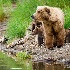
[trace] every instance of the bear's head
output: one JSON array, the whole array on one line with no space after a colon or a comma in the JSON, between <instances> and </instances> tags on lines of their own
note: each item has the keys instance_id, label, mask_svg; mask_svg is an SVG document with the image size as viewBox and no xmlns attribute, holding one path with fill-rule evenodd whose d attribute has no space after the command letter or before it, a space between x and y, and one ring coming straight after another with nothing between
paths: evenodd
<instances>
[{"instance_id":1,"label":"bear's head","mask_svg":"<svg viewBox=\"0 0 70 70\"><path fill-rule=\"evenodd\" d=\"M43 32L43 30L42 23L40 22L35 22L35 28L32 32L33 35L40 34L44 33Z\"/></svg>"},{"instance_id":2,"label":"bear's head","mask_svg":"<svg viewBox=\"0 0 70 70\"><path fill-rule=\"evenodd\" d=\"M33 19L37 21L41 21L48 20L50 15L50 8L49 10L48 6L38 6L36 11L32 16Z\"/></svg>"}]
</instances>

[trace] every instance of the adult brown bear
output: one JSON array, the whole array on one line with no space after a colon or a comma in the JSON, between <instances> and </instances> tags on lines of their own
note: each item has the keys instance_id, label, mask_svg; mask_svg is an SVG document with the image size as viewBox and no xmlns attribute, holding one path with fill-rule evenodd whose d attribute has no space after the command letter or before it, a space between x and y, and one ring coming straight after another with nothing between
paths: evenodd
<instances>
[{"instance_id":1,"label":"adult brown bear","mask_svg":"<svg viewBox=\"0 0 70 70\"><path fill-rule=\"evenodd\" d=\"M65 37L65 33L64 24L64 15L61 9L56 7L42 6L38 6L36 11L32 16L32 17L35 21L42 22L43 23L44 31L43 30L45 41L45 46L49 48L53 48L54 38L55 40L55 42L58 48L62 46L63 46Z\"/></svg>"},{"instance_id":2,"label":"adult brown bear","mask_svg":"<svg viewBox=\"0 0 70 70\"><path fill-rule=\"evenodd\" d=\"M70 43L70 28L65 30L66 32L65 43Z\"/></svg>"}]
</instances>

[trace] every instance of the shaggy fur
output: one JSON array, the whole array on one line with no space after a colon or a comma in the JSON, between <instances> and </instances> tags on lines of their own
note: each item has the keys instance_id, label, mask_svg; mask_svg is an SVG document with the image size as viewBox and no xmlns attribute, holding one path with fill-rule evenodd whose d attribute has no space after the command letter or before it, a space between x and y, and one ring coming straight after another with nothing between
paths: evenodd
<instances>
[{"instance_id":1,"label":"shaggy fur","mask_svg":"<svg viewBox=\"0 0 70 70\"><path fill-rule=\"evenodd\" d=\"M65 43L70 43L70 29L66 29L65 32L66 30L66 34Z\"/></svg>"},{"instance_id":2,"label":"shaggy fur","mask_svg":"<svg viewBox=\"0 0 70 70\"><path fill-rule=\"evenodd\" d=\"M44 23L43 24L44 31L42 32L44 32L45 44L46 47L51 48L55 45L53 45L54 42L54 38L55 40L55 44L56 42L57 47L59 47L63 46L65 37L65 33L64 24L64 15L61 9L60 8L45 6L38 6L36 11L32 16L32 18L36 21Z\"/></svg>"},{"instance_id":3,"label":"shaggy fur","mask_svg":"<svg viewBox=\"0 0 70 70\"><path fill-rule=\"evenodd\" d=\"M43 34L43 30L42 23L41 22L37 22L33 21L32 24L32 35L34 35L38 34L38 44L40 47L43 43L43 36L44 38Z\"/></svg>"}]
</instances>

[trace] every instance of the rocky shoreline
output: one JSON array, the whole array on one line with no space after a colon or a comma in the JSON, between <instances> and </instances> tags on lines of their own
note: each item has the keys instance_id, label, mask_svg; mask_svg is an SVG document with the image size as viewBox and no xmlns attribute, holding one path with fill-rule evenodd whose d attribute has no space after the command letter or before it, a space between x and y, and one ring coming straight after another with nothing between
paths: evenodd
<instances>
[{"instance_id":1,"label":"rocky shoreline","mask_svg":"<svg viewBox=\"0 0 70 70\"><path fill-rule=\"evenodd\" d=\"M26 34L24 37L24 38L17 39L13 41L13 42L8 45L3 44L5 40L4 35L3 37L4 32L2 30L6 30L6 29L6 24L5 24L3 24L3 26L2 25L1 23L1 26L2 28L0 29L1 31L0 35L1 33L0 42L0 51L1 51L7 54L12 57L15 56L17 56L15 55L19 52L24 52L24 51L28 53L26 54L29 54L33 57L31 58L33 61L46 60L47 62L51 61L56 62L54 61L59 62L65 63L64 64L68 67L70 67L70 43L65 43L63 47L59 48L55 47L54 50L50 50L46 48L45 49L44 43L42 46L38 46L38 40L37 39L38 35L31 35L31 33L30 28L32 27L29 28L27 29ZM5 25L5 27L4 27L5 29L3 29L3 28L4 25Z\"/></svg>"},{"instance_id":2,"label":"rocky shoreline","mask_svg":"<svg viewBox=\"0 0 70 70\"><path fill-rule=\"evenodd\" d=\"M32 55L32 60L36 61L41 60L46 60L47 62L50 61L62 62L63 63L68 67L70 67L70 43L65 43L63 47L59 48L55 47L54 50L50 50L46 48L45 47L44 45L40 46L38 46L37 35L31 35L31 32L26 32L29 34L26 34L26 36L24 38L18 39L6 46L3 46L0 44L1 45L0 50L8 54L9 55L17 56L15 55L19 52L23 52L26 51L28 55L29 54Z\"/></svg>"}]
</instances>

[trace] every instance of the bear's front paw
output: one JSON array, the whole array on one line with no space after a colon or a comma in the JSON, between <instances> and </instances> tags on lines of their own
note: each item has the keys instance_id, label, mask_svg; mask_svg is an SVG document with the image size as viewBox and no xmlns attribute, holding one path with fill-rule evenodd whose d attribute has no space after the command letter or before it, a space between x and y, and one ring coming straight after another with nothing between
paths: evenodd
<instances>
[{"instance_id":1,"label":"bear's front paw","mask_svg":"<svg viewBox=\"0 0 70 70\"><path fill-rule=\"evenodd\" d=\"M58 45L57 48L61 48L62 46L63 45Z\"/></svg>"}]
</instances>

